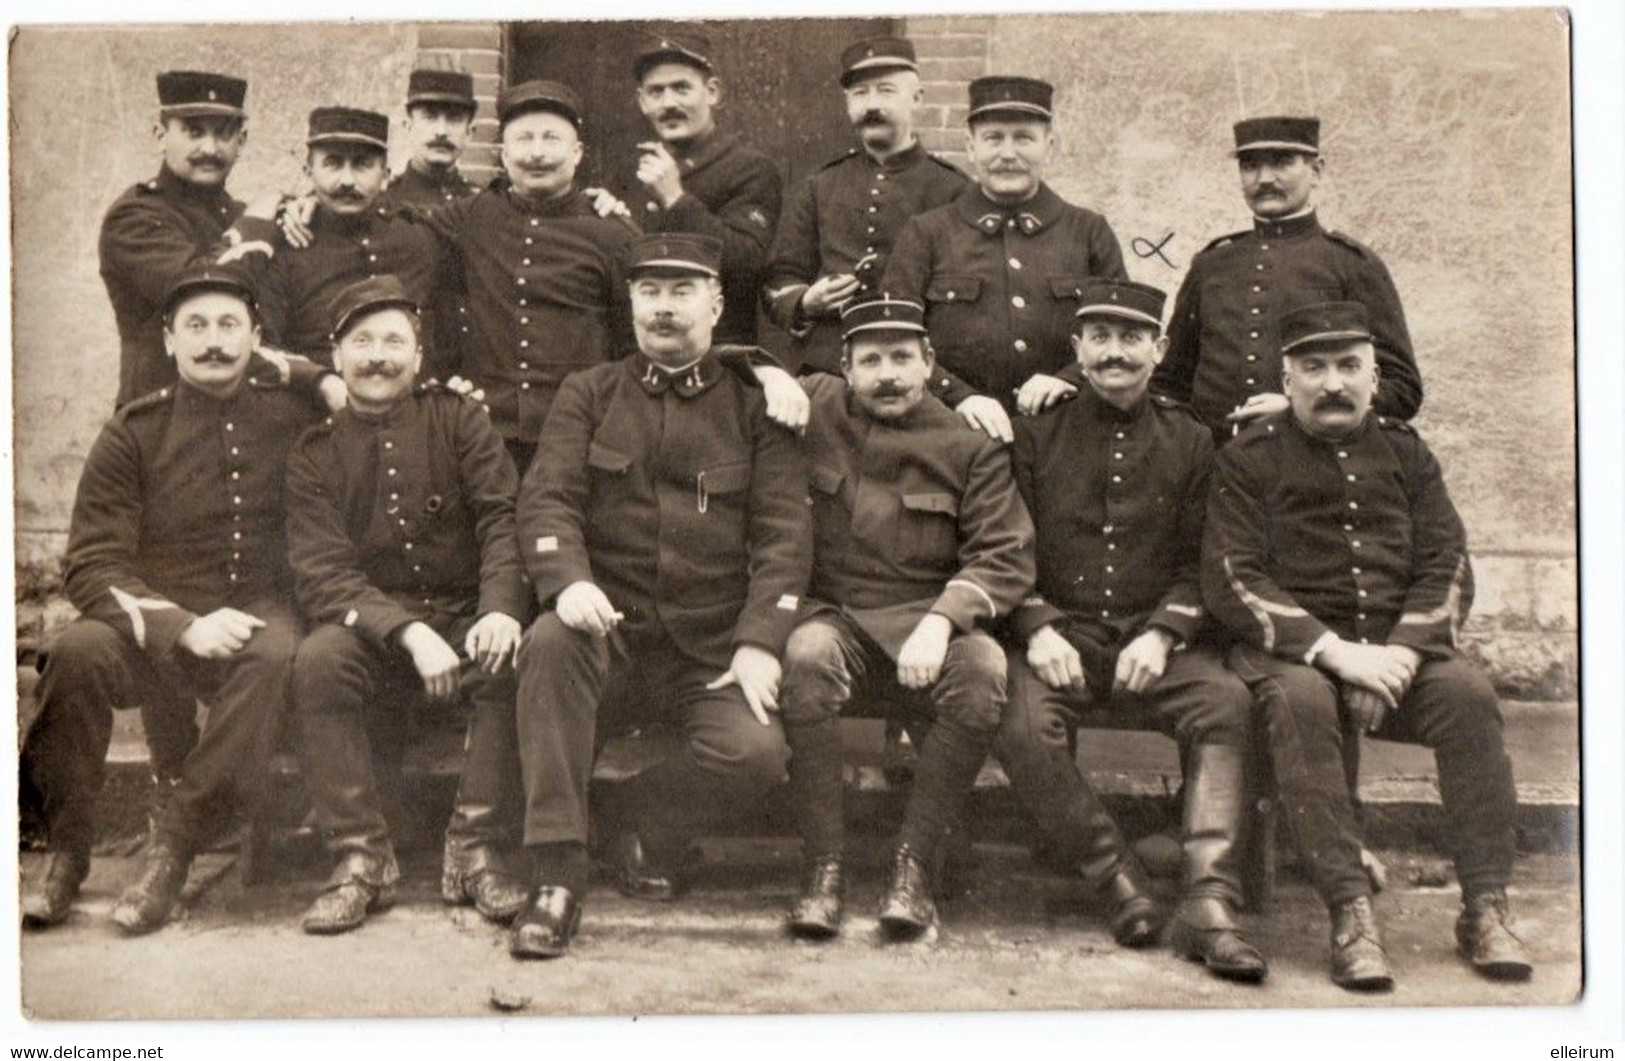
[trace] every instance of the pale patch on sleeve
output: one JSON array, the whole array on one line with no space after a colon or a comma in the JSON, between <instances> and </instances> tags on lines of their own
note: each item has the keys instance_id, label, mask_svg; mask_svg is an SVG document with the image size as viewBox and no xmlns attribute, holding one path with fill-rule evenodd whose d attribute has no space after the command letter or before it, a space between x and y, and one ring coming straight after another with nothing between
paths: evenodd
<instances>
[{"instance_id":1,"label":"pale patch on sleeve","mask_svg":"<svg viewBox=\"0 0 1625 1061\"><path fill-rule=\"evenodd\" d=\"M559 540L557 536L545 536L536 538L535 547L536 553L544 553L557 552L559 549Z\"/></svg>"},{"instance_id":2,"label":"pale patch on sleeve","mask_svg":"<svg viewBox=\"0 0 1625 1061\"><path fill-rule=\"evenodd\" d=\"M991 596L979 585L967 579L950 579L945 586L962 586L972 590L981 597L988 607L991 616L997 616L998 610Z\"/></svg>"},{"instance_id":3,"label":"pale patch on sleeve","mask_svg":"<svg viewBox=\"0 0 1625 1061\"><path fill-rule=\"evenodd\" d=\"M109 591L120 608L126 615L132 627L132 635L138 646L144 649L146 645L146 629L143 611L168 609L177 607L174 603L162 598L139 598L114 586L110 586Z\"/></svg>"},{"instance_id":4,"label":"pale patch on sleeve","mask_svg":"<svg viewBox=\"0 0 1625 1061\"><path fill-rule=\"evenodd\" d=\"M357 623L360 615L356 609L350 609L346 614L343 620L343 625L348 628L353 628Z\"/></svg>"},{"instance_id":5,"label":"pale patch on sleeve","mask_svg":"<svg viewBox=\"0 0 1625 1061\"><path fill-rule=\"evenodd\" d=\"M1203 614L1202 608L1196 606L1177 604L1170 604L1166 606L1166 610L1170 612L1192 618L1200 618Z\"/></svg>"},{"instance_id":6,"label":"pale patch on sleeve","mask_svg":"<svg viewBox=\"0 0 1625 1061\"><path fill-rule=\"evenodd\" d=\"M799 598L795 595L785 594L780 597L776 605L779 610L794 611L798 608Z\"/></svg>"}]
</instances>

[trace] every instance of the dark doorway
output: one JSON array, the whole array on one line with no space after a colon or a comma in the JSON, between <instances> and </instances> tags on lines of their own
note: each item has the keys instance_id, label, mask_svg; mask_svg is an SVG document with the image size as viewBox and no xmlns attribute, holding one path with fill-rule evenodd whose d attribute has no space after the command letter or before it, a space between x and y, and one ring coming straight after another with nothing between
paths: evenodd
<instances>
[{"instance_id":1,"label":"dark doorway","mask_svg":"<svg viewBox=\"0 0 1625 1061\"><path fill-rule=\"evenodd\" d=\"M724 92L717 123L780 162L787 202L804 178L854 144L838 85L840 51L858 39L897 32L894 19L699 20L691 24L709 38ZM606 186L624 198L633 189L637 155L634 144L651 137L636 103L631 61L640 35L650 22L518 22L510 25L509 83L546 77L572 86L584 99L587 152L582 165L581 184ZM763 344L778 349L778 336L763 328Z\"/></svg>"}]
</instances>

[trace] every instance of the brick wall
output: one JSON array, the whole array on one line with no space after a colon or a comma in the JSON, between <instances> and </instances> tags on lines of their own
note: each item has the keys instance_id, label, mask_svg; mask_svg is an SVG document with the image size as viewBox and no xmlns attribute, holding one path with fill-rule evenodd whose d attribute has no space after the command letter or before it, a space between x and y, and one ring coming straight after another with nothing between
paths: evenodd
<instances>
[{"instance_id":1,"label":"brick wall","mask_svg":"<svg viewBox=\"0 0 1625 1061\"><path fill-rule=\"evenodd\" d=\"M476 184L483 184L499 172L496 97L503 83L507 65L506 33L500 22L433 22L419 24L416 65L422 68L452 69L471 74L478 103L472 137L461 166L465 176Z\"/></svg>"},{"instance_id":2,"label":"brick wall","mask_svg":"<svg viewBox=\"0 0 1625 1061\"><path fill-rule=\"evenodd\" d=\"M904 19L903 34L915 43L919 62L924 105L916 115L916 130L926 149L945 156L963 168L968 168L965 147L968 82L990 72L991 39L995 21L990 18L923 17Z\"/></svg>"}]
</instances>

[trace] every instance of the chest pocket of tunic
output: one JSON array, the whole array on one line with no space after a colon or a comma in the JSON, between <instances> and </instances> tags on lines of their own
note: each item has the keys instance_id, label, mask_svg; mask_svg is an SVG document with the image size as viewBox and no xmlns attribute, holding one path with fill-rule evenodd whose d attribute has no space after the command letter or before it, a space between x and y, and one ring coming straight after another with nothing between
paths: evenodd
<instances>
[{"instance_id":1,"label":"chest pocket of tunic","mask_svg":"<svg viewBox=\"0 0 1625 1061\"><path fill-rule=\"evenodd\" d=\"M967 274L937 274L932 277L928 285L925 296L927 302L944 306L950 306L966 303L975 303L980 297L982 282L980 277Z\"/></svg>"},{"instance_id":2,"label":"chest pocket of tunic","mask_svg":"<svg viewBox=\"0 0 1625 1061\"><path fill-rule=\"evenodd\" d=\"M958 498L947 492L905 493L902 498L904 512L899 531L900 555L914 563L939 568L951 569L956 566L958 549Z\"/></svg>"},{"instance_id":3,"label":"chest pocket of tunic","mask_svg":"<svg viewBox=\"0 0 1625 1061\"><path fill-rule=\"evenodd\" d=\"M1048 281L1050 292L1053 299L1066 302L1081 303L1082 288L1090 277L1080 275L1049 276Z\"/></svg>"},{"instance_id":4,"label":"chest pocket of tunic","mask_svg":"<svg viewBox=\"0 0 1625 1061\"><path fill-rule=\"evenodd\" d=\"M734 461L697 472L695 479L696 505L700 513L706 513L714 502L730 502L737 505L740 500L738 496L749 486L751 466L749 461Z\"/></svg>"},{"instance_id":5,"label":"chest pocket of tunic","mask_svg":"<svg viewBox=\"0 0 1625 1061\"><path fill-rule=\"evenodd\" d=\"M589 447L587 463L591 472L590 477L592 487L596 490L605 490L614 491L623 488L629 477L628 473L633 460L628 456L597 442L592 442Z\"/></svg>"}]
</instances>

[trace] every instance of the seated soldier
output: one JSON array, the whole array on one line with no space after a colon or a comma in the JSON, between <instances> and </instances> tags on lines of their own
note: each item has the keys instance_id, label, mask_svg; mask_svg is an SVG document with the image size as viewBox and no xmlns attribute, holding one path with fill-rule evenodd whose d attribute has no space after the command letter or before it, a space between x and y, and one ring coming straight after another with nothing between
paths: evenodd
<instances>
[{"instance_id":1,"label":"seated soldier","mask_svg":"<svg viewBox=\"0 0 1625 1061\"><path fill-rule=\"evenodd\" d=\"M642 236L630 246L630 300L640 353L570 375L560 386L521 490L518 518L520 547L545 613L526 632L521 653L518 716L525 795L525 843L537 856L537 891L516 925L509 949L518 958L562 956L576 931L588 879L588 783L596 750L606 736L650 722L667 722L687 737L682 752L643 772L634 783L633 831L622 834L617 884L630 896L665 901L681 892L682 859L695 833L722 810L758 800L784 780L787 751L776 715L781 653L809 575L811 548L804 465L793 435L768 421L765 399L739 348L712 346L712 331L721 313L721 241L705 235Z\"/></svg>"},{"instance_id":2,"label":"seated soldier","mask_svg":"<svg viewBox=\"0 0 1625 1061\"><path fill-rule=\"evenodd\" d=\"M333 360L349 391L349 406L308 431L290 456L287 489L289 550L301 607L315 625L297 656L293 683L302 770L311 789L322 836L337 863L326 887L302 919L305 931L324 935L353 929L391 902L399 872L374 783L365 715L370 708L399 727L415 695L448 702L467 690L474 702L461 781L445 841L442 887L447 902L471 902L491 921L512 920L529 897L521 876L502 863L498 811L518 798L513 712L514 660L529 598L512 525L517 478L503 443L482 405L433 386L413 389L422 362L416 306L397 279L387 276L360 281L341 291L334 306Z\"/></svg>"},{"instance_id":3,"label":"seated soldier","mask_svg":"<svg viewBox=\"0 0 1625 1061\"><path fill-rule=\"evenodd\" d=\"M1361 861L1360 832L1343 774L1344 717L1378 738L1424 744L1435 750L1444 813L1465 905L1455 928L1460 952L1482 975L1498 979L1526 979L1533 971L1528 953L1513 932L1506 891L1513 863L1515 792L1497 698L1483 672L1459 654L1458 633L1472 600L1472 581L1464 531L1435 458L1411 426L1370 409L1380 383L1367 310L1357 301L1307 305L1282 315L1283 379L1290 412L1260 420L1219 453L1206 525L1201 582L1207 605L1240 642L1228 663L1253 689L1263 711L1282 809L1298 835L1307 870L1332 916L1332 980L1350 990L1389 990L1393 983Z\"/></svg>"},{"instance_id":4,"label":"seated soldier","mask_svg":"<svg viewBox=\"0 0 1625 1061\"><path fill-rule=\"evenodd\" d=\"M1080 398L1015 424L1014 475L1037 527L1038 591L1017 610L1010 623L1020 643L1009 659L1011 701L997 747L1018 798L1038 822L1058 859L1097 887L1113 903L1112 929L1119 944L1136 947L1154 942L1160 918L1147 896L1140 870L1076 763L1071 746L1082 706L1103 707L1162 730L1180 742L1186 767L1183 835L1185 890L1172 933L1175 947L1220 976L1251 982L1265 978L1266 963L1233 921L1242 896L1235 853L1244 818L1243 785L1252 698L1205 634L1198 580L1202 527L1213 448L1209 433L1184 404L1147 393L1151 376L1167 345L1160 332L1165 295L1155 288L1127 281L1086 281L1073 342L1084 381Z\"/></svg>"},{"instance_id":5,"label":"seated soldier","mask_svg":"<svg viewBox=\"0 0 1625 1061\"><path fill-rule=\"evenodd\" d=\"M200 739L184 758L178 783L155 817L142 876L116 903L111 918L125 933L147 933L165 924L179 898L195 849L261 784L283 714L300 627L290 599L281 497L285 464L292 439L319 415L320 404L254 371L273 367L253 355L261 333L252 288L232 266L200 265L181 272L162 301L163 338L180 380L125 405L103 429L86 461L75 501L66 559L66 594L82 614L53 643L37 692L40 712L24 748L24 766L41 792L53 850L44 881L23 896L24 923L39 928L65 920L86 874L115 709L143 704L148 718L192 721L200 697L210 706ZM319 385L320 370L301 358L291 366L301 392Z\"/></svg>"},{"instance_id":6,"label":"seated soldier","mask_svg":"<svg viewBox=\"0 0 1625 1061\"><path fill-rule=\"evenodd\" d=\"M791 796L803 841L804 883L788 920L792 933L825 939L838 933L843 908L841 714L850 704L878 697L932 723L920 751L879 917L883 927L900 939L917 936L936 923L931 876L937 851L989 752L1005 703L1005 654L983 627L1007 614L1033 586L1032 528L1000 444L968 426L926 390L934 364L920 303L881 295L845 307L841 378L819 374L804 379L813 406L805 445L812 477L815 538L813 579L786 650L783 715L790 748Z\"/></svg>"}]
</instances>

